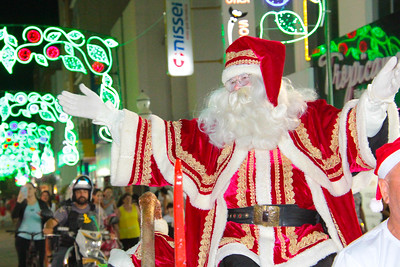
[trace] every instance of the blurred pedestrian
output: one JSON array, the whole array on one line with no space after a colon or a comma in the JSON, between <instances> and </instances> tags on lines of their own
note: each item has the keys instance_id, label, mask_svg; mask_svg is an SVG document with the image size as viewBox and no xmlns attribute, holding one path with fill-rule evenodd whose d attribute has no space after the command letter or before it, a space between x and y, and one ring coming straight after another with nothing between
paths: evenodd
<instances>
[{"instance_id":1,"label":"blurred pedestrian","mask_svg":"<svg viewBox=\"0 0 400 267\"><path fill-rule=\"evenodd\" d=\"M36 197L36 187L30 182L21 187L15 207L12 212L12 218L17 220L17 230L15 240L15 245L18 257L18 266L22 267L26 266L26 259L31 237L28 233L35 233L42 232L44 224L49 217L47 217L51 212L46 203ZM41 267L44 263L45 243L43 234L34 235L34 240L35 247L39 254L39 261ZM26 231L27 233L21 233Z\"/></svg>"},{"instance_id":2,"label":"blurred pedestrian","mask_svg":"<svg viewBox=\"0 0 400 267\"><path fill-rule=\"evenodd\" d=\"M6 219L6 207L3 200L0 200L0 223L2 228L4 225L4 223Z\"/></svg>"},{"instance_id":3,"label":"blurred pedestrian","mask_svg":"<svg viewBox=\"0 0 400 267\"><path fill-rule=\"evenodd\" d=\"M167 222L168 226L168 235L172 238L174 238L174 222L173 203L168 203L166 210L166 215L163 216L163 219Z\"/></svg>"},{"instance_id":4,"label":"blurred pedestrian","mask_svg":"<svg viewBox=\"0 0 400 267\"><path fill-rule=\"evenodd\" d=\"M93 192L92 199L93 204L96 206L97 214L96 219L99 224L101 229L105 228L104 227L104 220L106 219L106 215L104 210L101 206L103 199L103 193L101 189L96 188Z\"/></svg>"},{"instance_id":5,"label":"blurred pedestrian","mask_svg":"<svg viewBox=\"0 0 400 267\"><path fill-rule=\"evenodd\" d=\"M102 206L106 214L106 216L108 216L114 213L117 208L115 202L113 195L113 190L111 186L109 186L104 188L104 197L102 202Z\"/></svg>"},{"instance_id":6,"label":"blurred pedestrian","mask_svg":"<svg viewBox=\"0 0 400 267\"><path fill-rule=\"evenodd\" d=\"M140 212L138 206L132 203L132 196L128 193L123 194L118 202L119 218L119 239L123 245L124 251L132 247L138 243L140 235Z\"/></svg>"}]
</instances>

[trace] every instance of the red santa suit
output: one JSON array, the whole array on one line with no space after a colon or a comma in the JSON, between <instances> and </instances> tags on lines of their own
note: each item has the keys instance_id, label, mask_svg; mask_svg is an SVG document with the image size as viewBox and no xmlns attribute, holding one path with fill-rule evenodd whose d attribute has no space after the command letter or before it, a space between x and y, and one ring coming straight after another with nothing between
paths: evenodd
<instances>
[{"instance_id":1,"label":"red santa suit","mask_svg":"<svg viewBox=\"0 0 400 267\"><path fill-rule=\"evenodd\" d=\"M323 99L307 103L307 109L301 117L299 126L294 130L286 133L280 140L276 149L270 150L255 149L251 150L242 149L234 144L218 148L210 143L209 136L199 129L197 120L165 121L153 115L147 120L125 109L120 131L120 143L112 143L111 183L115 186L138 185L161 186L173 184L174 174L174 164L177 158L181 159L183 174L183 189L187 196L185 216L187 266L216 266L224 257L234 254L241 254L250 258L261 266L311 266L327 256L338 251L361 235L355 211L351 188L353 178L351 173L369 170L375 166L375 160L369 148L365 128L365 120L363 111L366 95L358 101L351 101L341 110L331 107ZM306 224L297 227L269 226L246 224L228 221L228 209L249 207L258 204L297 204L301 209L316 210L326 224L327 232L323 228L323 224ZM390 139L394 140L397 134L398 122L396 107L393 103L389 108ZM268 75L279 75L279 86L282 73L262 72L264 80L272 80ZM266 87L268 97L271 102L271 95ZM260 59L262 66L265 59ZM247 62L253 60L251 55Z\"/></svg>"}]
</instances>

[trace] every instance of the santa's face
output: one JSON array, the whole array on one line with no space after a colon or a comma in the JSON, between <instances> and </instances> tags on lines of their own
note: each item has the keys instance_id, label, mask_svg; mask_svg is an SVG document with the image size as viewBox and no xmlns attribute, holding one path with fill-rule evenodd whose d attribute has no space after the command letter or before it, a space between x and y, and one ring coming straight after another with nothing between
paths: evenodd
<instances>
[{"instance_id":1,"label":"santa's face","mask_svg":"<svg viewBox=\"0 0 400 267\"><path fill-rule=\"evenodd\" d=\"M199 124L201 129L209 135L211 143L219 147L236 143L237 146L246 149L274 149L283 135L289 130L293 130L298 124L299 109L303 107L304 100L298 94L294 94L292 98L299 98L291 103L280 104L276 107L269 102L266 94L263 80L261 75L249 74L242 74L232 78L225 83L224 87L215 91L210 95L207 108L202 111L199 117ZM293 110L291 106L295 107L296 111Z\"/></svg>"},{"instance_id":2,"label":"santa's face","mask_svg":"<svg viewBox=\"0 0 400 267\"><path fill-rule=\"evenodd\" d=\"M225 87L229 92L236 91L243 87L251 85L250 74L245 73L234 77L228 80L224 85Z\"/></svg>"}]
</instances>

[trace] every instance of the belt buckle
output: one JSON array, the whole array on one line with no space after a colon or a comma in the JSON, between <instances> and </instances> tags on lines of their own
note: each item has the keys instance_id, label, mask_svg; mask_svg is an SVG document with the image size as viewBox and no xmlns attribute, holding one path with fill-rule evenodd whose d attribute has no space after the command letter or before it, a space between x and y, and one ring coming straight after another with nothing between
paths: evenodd
<instances>
[{"instance_id":1,"label":"belt buckle","mask_svg":"<svg viewBox=\"0 0 400 267\"><path fill-rule=\"evenodd\" d=\"M254 224L258 225L262 225L266 227L275 227L279 226L280 209L279 206L271 205L255 205L254 208Z\"/></svg>"}]
</instances>

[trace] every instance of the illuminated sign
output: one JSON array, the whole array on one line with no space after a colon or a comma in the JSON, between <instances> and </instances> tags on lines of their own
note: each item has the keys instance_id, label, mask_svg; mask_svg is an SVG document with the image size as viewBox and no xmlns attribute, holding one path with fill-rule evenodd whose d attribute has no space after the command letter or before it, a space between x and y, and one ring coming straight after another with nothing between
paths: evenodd
<instances>
[{"instance_id":1,"label":"illuminated sign","mask_svg":"<svg viewBox=\"0 0 400 267\"><path fill-rule=\"evenodd\" d=\"M369 82L375 77L391 56L396 56L400 58L400 28L400 22L399 13L395 13L376 22L364 26L337 39L331 41L332 75L332 83L334 90L334 103L340 108L343 103L354 98L358 98L366 88ZM314 49L311 56L314 61L314 65L317 72L316 76L324 77L326 64L326 45L321 45ZM320 95L323 96L327 94L321 90ZM321 85L320 88L326 88ZM321 80L321 84L325 81Z\"/></svg>"},{"instance_id":2,"label":"illuminated sign","mask_svg":"<svg viewBox=\"0 0 400 267\"><path fill-rule=\"evenodd\" d=\"M190 24L190 8L188 0L166 0L167 39L168 53L168 71L171 76L188 76L193 74L194 66L193 61L192 40L192 36Z\"/></svg>"},{"instance_id":3,"label":"illuminated sign","mask_svg":"<svg viewBox=\"0 0 400 267\"><path fill-rule=\"evenodd\" d=\"M255 24L254 13L254 7L253 0L222 0L222 14L224 29L224 37L225 49L234 41L238 38L242 36L256 36L254 24Z\"/></svg>"}]
</instances>

